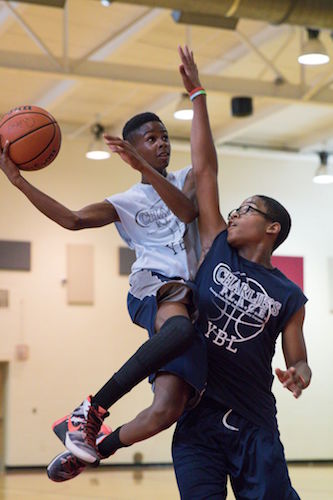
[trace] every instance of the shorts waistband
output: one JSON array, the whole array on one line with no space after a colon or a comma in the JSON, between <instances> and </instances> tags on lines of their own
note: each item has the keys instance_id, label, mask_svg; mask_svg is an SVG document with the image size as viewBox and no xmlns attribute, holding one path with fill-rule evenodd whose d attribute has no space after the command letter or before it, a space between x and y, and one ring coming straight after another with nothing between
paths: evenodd
<instances>
[{"instance_id":1,"label":"shorts waistband","mask_svg":"<svg viewBox=\"0 0 333 500\"><path fill-rule=\"evenodd\" d=\"M230 406L228 407L224 404L210 397L205 396L202 398L201 405L207 408L215 409L219 410L224 411L230 410Z\"/></svg>"}]
</instances>

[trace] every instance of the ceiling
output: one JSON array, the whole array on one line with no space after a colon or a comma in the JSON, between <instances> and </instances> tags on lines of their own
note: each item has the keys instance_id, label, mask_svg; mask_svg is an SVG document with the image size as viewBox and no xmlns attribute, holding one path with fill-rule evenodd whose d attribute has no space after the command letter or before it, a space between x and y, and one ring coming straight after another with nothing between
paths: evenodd
<instances>
[{"instance_id":1,"label":"ceiling","mask_svg":"<svg viewBox=\"0 0 333 500\"><path fill-rule=\"evenodd\" d=\"M333 41L330 34L333 27L333 8L327 0L304 1L308 10L305 16L291 10L287 0L273 1L275 12L260 10L256 12L236 11L245 3L240 0L226 2L213 0L207 2L170 0L114 2L105 8L98 0L27 0L23 2L0 2L0 61L1 79L0 112L4 113L13 107L24 104L33 104L48 109L58 120L64 135L72 139L89 133L91 125L99 120L110 132L119 134L125 121L134 114L144 111L153 111L161 116L173 140L188 140L191 123L174 120L173 113L183 90L178 70L177 45L187 43L193 48L201 74L201 79L208 92L208 103L214 137L217 145L228 144L308 152L324 149L333 152L333 63L315 67L303 67L296 61L301 47L306 38L305 26L312 18L317 26L322 28L320 36L333 62ZM248 118L231 117L231 97L244 95L253 97L254 113ZM175 5L185 8L191 25L173 21L172 10ZM214 7L229 3L228 9L216 14ZM223 29L199 24L230 26L236 29ZM267 6L270 1L254 0ZM276 14L278 4L285 9ZM270 24L262 19L268 19L276 24ZM39 3L58 5L50 7Z\"/></svg>"}]
</instances>

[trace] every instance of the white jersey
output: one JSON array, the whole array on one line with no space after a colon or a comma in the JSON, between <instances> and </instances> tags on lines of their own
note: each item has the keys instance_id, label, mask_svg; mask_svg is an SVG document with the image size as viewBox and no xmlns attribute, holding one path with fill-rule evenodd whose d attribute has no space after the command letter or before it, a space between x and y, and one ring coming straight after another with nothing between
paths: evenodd
<instances>
[{"instance_id":1,"label":"white jersey","mask_svg":"<svg viewBox=\"0 0 333 500\"><path fill-rule=\"evenodd\" d=\"M115 208L119 217L120 221L115 223L120 236L131 249L135 250L136 260L132 266L132 274L143 269L148 269L170 277L180 277L186 279L194 278L197 266L198 250L198 234L192 223L188 226L179 220L167 206L151 184L137 183L125 192L108 197L107 199ZM183 189L186 177L191 168L189 166L178 171L167 174L167 180L179 189Z\"/></svg>"}]
</instances>

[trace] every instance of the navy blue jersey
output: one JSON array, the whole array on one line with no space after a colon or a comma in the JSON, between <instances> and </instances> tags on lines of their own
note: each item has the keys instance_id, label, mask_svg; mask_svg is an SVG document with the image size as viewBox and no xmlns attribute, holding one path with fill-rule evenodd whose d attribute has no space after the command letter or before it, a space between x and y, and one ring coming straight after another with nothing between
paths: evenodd
<instances>
[{"instance_id":1,"label":"navy blue jersey","mask_svg":"<svg viewBox=\"0 0 333 500\"><path fill-rule=\"evenodd\" d=\"M206 395L225 406L232 408L246 418L256 424L271 428L276 428L276 410L275 399L271 391L273 377L271 364L277 338L292 315L304 305L307 300L300 288L277 269L268 269L261 265L243 258L227 243L227 229L217 236L198 272L195 280L198 288L199 318L196 324L200 332L206 337L208 352L208 381Z\"/></svg>"}]
</instances>

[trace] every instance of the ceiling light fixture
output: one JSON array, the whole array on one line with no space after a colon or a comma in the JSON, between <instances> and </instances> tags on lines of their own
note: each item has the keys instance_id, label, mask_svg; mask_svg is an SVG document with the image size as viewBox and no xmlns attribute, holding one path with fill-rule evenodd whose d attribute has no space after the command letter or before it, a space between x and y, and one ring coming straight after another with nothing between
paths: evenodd
<instances>
[{"instance_id":1,"label":"ceiling light fixture","mask_svg":"<svg viewBox=\"0 0 333 500\"><path fill-rule=\"evenodd\" d=\"M93 134L94 138L90 144L87 151L86 156L88 159L99 160L107 159L111 156L110 152L103 139L103 134L105 130L103 125L96 123L91 128L91 133Z\"/></svg>"},{"instance_id":2,"label":"ceiling light fixture","mask_svg":"<svg viewBox=\"0 0 333 500\"><path fill-rule=\"evenodd\" d=\"M319 152L320 164L316 171L314 176L313 178L313 182L319 184L326 184L333 183L333 172L329 170L328 163L328 153L325 151L321 151L323 152Z\"/></svg>"},{"instance_id":3,"label":"ceiling light fixture","mask_svg":"<svg viewBox=\"0 0 333 500\"><path fill-rule=\"evenodd\" d=\"M301 55L297 58L299 63L305 65L319 65L328 63L330 59L328 55L325 47L319 39L319 30L307 28L308 38L303 47Z\"/></svg>"},{"instance_id":4,"label":"ceiling light fixture","mask_svg":"<svg viewBox=\"0 0 333 500\"><path fill-rule=\"evenodd\" d=\"M176 107L176 109L174 113L174 118L178 119L179 120L192 120L193 116L193 113L192 104L190 100L189 96L187 93L183 93Z\"/></svg>"},{"instance_id":5,"label":"ceiling light fixture","mask_svg":"<svg viewBox=\"0 0 333 500\"><path fill-rule=\"evenodd\" d=\"M111 0L100 0L101 5L105 7L109 7L111 3Z\"/></svg>"}]
</instances>

